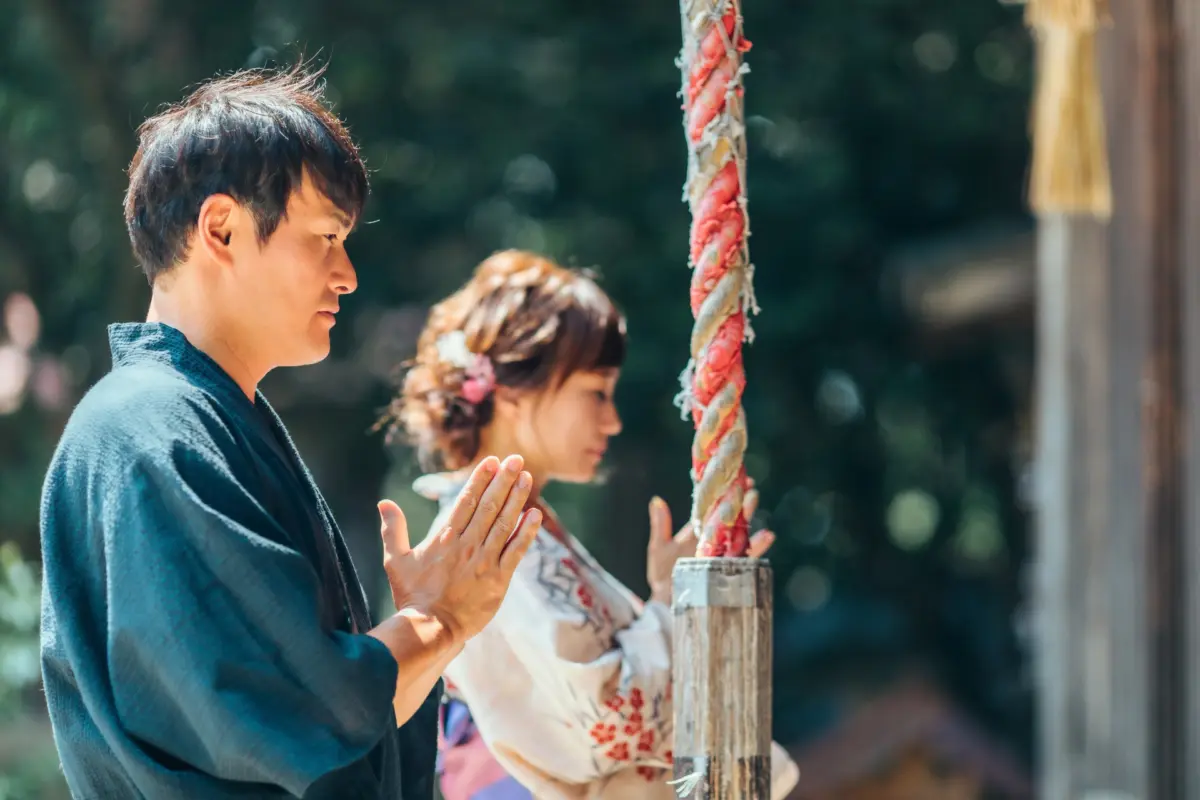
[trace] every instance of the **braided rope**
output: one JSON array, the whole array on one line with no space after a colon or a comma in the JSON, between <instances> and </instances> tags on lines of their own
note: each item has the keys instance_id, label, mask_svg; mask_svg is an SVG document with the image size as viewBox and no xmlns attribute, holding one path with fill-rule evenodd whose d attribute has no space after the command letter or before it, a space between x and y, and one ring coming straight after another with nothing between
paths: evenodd
<instances>
[{"instance_id":1,"label":"braided rope","mask_svg":"<svg viewBox=\"0 0 1200 800\"><path fill-rule=\"evenodd\" d=\"M689 412L696 430L692 451L693 506L691 519L699 538L699 557L746 556L749 526L741 510L747 479L743 463L748 437L745 416L741 403L745 382L741 343L752 338L747 314L756 311L747 243L749 233L745 189L745 133L743 119L742 55L751 44L744 38L738 0L681 0L683 47L678 64L683 77L682 95L689 168L683 194L692 214L689 264L693 271L689 298L694 319L689 364L681 377L682 390L676 400L686 418Z\"/></svg>"}]
</instances>

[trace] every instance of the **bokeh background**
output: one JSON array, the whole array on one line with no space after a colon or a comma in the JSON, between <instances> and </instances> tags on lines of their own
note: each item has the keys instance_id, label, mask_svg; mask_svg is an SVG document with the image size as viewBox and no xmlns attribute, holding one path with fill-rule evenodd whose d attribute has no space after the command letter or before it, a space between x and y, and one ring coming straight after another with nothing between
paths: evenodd
<instances>
[{"instance_id":1,"label":"bokeh background","mask_svg":"<svg viewBox=\"0 0 1200 800\"><path fill-rule=\"evenodd\" d=\"M0 799L65 797L40 694L37 657L38 503L45 466L73 404L109 366L105 324L142 318L149 291L129 251L120 214L124 175L140 120L216 73L313 57L328 65L329 94L362 146L374 180L366 220L347 245L361 277L335 331L334 354L321 365L270 375L266 387L341 522L372 594L386 604L374 501L395 498L421 532L434 509L409 489L418 472L411 451L373 431L430 305L457 287L478 261L501 247L533 248L568 264L595 267L630 319L632 351L617 394L626 429L612 447L609 478L600 486L554 487L550 496L570 526L617 576L642 593L649 497L661 493L681 519L688 505L690 428L672 404L689 339L685 156L679 96L680 9L668 1L386 3L379 0L90 0L0 0L0 677ZM1032 224L1023 205L1032 52L1019 8L992 0L744 0L751 72L746 79L750 245L761 309L748 357L749 467L763 493L760 521L777 531L774 735L795 753L814 797L1017 797L1031 781L1035 698L1027 634L1029 403L1032 366Z\"/></svg>"}]
</instances>

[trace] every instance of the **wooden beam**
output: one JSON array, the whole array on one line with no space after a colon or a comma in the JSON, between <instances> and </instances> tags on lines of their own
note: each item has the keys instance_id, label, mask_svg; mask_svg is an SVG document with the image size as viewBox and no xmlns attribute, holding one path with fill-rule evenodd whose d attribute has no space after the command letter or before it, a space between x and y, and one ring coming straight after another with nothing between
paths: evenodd
<instances>
[{"instance_id":1,"label":"wooden beam","mask_svg":"<svg viewBox=\"0 0 1200 800\"><path fill-rule=\"evenodd\" d=\"M1178 94L1178 53L1175 0L1150 0L1139 5L1139 81L1136 87L1146 114L1140 146L1146 148L1147 174L1141 176L1142 223L1147 229L1146 275L1151 312L1145 388L1144 425L1146 463L1144 467L1145 518L1151 674L1149 715L1152 726L1150 740L1151 798L1187 797L1184 780L1185 739L1184 591L1182 566L1184 554L1183 470L1181 432L1183 422L1181 349L1182 331L1180 240L1180 200L1183 188L1179 167L1181 98Z\"/></svg>"},{"instance_id":2,"label":"wooden beam","mask_svg":"<svg viewBox=\"0 0 1200 800\"><path fill-rule=\"evenodd\" d=\"M1200 673L1200 427L1192 416L1200 411L1200 117L1200 5L1194 0L1175 0L1177 63L1178 132L1176 156L1181 187L1179 195L1179 299L1181 319L1180 365L1184 419L1179 435L1182 454L1183 555L1180 560L1184 581L1182 601L1184 611L1182 630L1184 694L1176 702L1184 717L1183 732L1185 743L1183 754L1185 790L1182 797L1200 797L1200 692L1193 687Z\"/></svg>"}]
</instances>

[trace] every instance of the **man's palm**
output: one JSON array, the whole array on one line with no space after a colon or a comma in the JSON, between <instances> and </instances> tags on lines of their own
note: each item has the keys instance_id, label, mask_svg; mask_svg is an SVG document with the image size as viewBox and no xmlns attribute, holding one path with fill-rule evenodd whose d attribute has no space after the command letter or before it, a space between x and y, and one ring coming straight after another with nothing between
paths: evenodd
<instances>
[{"instance_id":1,"label":"man's palm","mask_svg":"<svg viewBox=\"0 0 1200 800\"><path fill-rule=\"evenodd\" d=\"M528 473L521 472L521 458L512 456L501 466L495 458L486 459L476 468L456 500L446 523L414 548L410 544L405 516L395 503L385 500L379 504L384 552L384 563L396 608L415 608L432 614L465 640L482 630L499 608L516 568L540 527L540 512L535 509L522 513L533 483Z\"/></svg>"}]
</instances>

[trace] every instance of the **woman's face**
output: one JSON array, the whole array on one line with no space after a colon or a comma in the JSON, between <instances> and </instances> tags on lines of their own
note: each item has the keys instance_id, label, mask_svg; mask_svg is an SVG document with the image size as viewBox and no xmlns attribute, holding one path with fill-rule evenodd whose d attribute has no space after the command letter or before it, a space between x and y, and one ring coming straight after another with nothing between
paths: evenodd
<instances>
[{"instance_id":1,"label":"woman's face","mask_svg":"<svg viewBox=\"0 0 1200 800\"><path fill-rule=\"evenodd\" d=\"M501 420L512 426L512 439L517 452L524 457L526 465L536 479L586 483L594 478L606 452L609 438L620 433L622 425L613 399L619 372L615 369L572 373L561 385L538 392L523 392L511 399Z\"/></svg>"}]
</instances>

